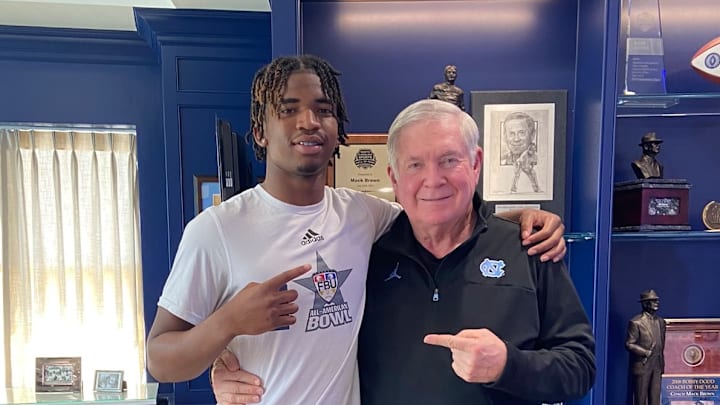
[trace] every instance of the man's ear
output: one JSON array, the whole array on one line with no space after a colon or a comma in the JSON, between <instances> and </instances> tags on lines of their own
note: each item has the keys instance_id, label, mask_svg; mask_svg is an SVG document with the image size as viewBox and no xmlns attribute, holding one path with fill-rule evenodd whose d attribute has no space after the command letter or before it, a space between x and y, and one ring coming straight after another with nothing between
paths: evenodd
<instances>
[{"instance_id":1,"label":"man's ear","mask_svg":"<svg viewBox=\"0 0 720 405\"><path fill-rule=\"evenodd\" d=\"M482 168L483 158L484 157L483 150L482 148L478 146L475 153L475 165L473 169L478 171Z\"/></svg>"},{"instance_id":2,"label":"man's ear","mask_svg":"<svg viewBox=\"0 0 720 405\"><path fill-rule=\"evenodd\" d=\"M387 172L389 179L390 179L393 190L396 197L396 199L398 194L397 191L397 183L396 176L392 169L391 165L388 164L387 168Z\"/></svg>"},{"instance_id":3,"label":"man's ear","mask_svg":"<svg viewBox=\"0 0 720 405\"><path fill-rule=\"evenodd\" d=\"M257 144L264 147L265 146L264 142L264 136L260 129L261 128L254 127L252 130L253 138L256 143Z\"/></svg>"}]
</instances>

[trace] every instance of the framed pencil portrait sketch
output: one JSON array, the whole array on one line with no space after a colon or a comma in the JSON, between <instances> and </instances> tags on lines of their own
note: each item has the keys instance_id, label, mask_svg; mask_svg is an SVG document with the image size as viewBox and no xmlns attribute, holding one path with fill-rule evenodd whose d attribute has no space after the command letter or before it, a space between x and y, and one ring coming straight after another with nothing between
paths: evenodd
<instances>
[{"instance_id":1,"label":"framed pencil portrait sketch","mask_svg":"<svg viewBox=\"0 0 720 405\"><path fill-rule=\"evenodd\" d=\"M471 111L480 131L480 145L484 151L482 169L478 189L486 202L496 210L529 207L535 206L555 213L563 217L565 193L565 157L567 106L567 90L543 90L539 91L471 91Z\"/></svg>"},{"instance_id":2,"label":"framed pencil portrait sketch","mask_svg":"<svg viewBox=\"0 0 720 405\"><path fill-rule=\"evenodd\" d=\"M340 157L335 157L328 168L327 184L333 187L344 187L360 191L391 201L395 201L395 197L387 171L389 161L387 150L387 134L348 134L347 145L340 145Z\"/></svg>"}]
</instances>

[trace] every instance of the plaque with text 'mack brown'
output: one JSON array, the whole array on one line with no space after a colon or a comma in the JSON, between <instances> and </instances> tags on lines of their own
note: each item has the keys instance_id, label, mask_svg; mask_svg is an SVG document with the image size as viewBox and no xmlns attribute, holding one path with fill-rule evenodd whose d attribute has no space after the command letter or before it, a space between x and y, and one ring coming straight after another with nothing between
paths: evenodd
<instances>
[{"instance_id":1,"label":"plaque with text 'mack brown'","mask_svg":"<svg viewBox=\"0 0 720 405\"><path fill-rule=\"evenodd\" d=\"M672 405L707 405L720 403L720 319L666 319L667 324L664 353L665 367L661 385L661 403Z\"/></svg>"}]
</instances>

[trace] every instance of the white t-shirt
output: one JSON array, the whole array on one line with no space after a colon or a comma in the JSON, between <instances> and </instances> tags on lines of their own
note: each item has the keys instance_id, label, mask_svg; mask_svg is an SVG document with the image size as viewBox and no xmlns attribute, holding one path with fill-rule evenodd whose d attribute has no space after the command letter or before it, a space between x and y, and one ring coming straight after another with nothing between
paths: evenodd
<instances>
[{"instance_id":1,"label":"white t-shirt","mask_svg":"<svg viewBox=\"0 0 720 405\"><path fill-rule=\"evenodd\" d=\"M390 226L402 209L397 205L353 190L326 188L323 201L310 206L293 206L275 199L259 185L215 206L205 210L187 225L158 305L195 326L204 320L250 282L262 282L284 271L309 262L314 268L286 286L299 292L297 323L291 327L255 336L237 336L228 346L238 356L242 368L260 377L264 384L263 404L338 404L360 405L356 356L358 335L364 309L366 275L371 246Z\"/></svg>"}]
</instances>

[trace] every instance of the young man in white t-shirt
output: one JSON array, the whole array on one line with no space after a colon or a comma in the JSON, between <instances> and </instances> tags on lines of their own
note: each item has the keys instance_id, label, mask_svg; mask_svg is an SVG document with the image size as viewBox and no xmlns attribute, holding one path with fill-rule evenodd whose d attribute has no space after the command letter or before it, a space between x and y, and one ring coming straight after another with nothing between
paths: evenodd
<instances>
[{"instance_id":1,"label":"young man in white t-shirt","mask_svg":"<svg viewBox=\"0 0 720 405\"><path fill-rule=\"evenodd\" d=\"M372 243L389 228L401 207L353 190L326 188L326 166L340 143L346 139L344 124L347 120L336 72L326 61L312 56L280 57L258 71L252 84L251 129L256 156L267 163L265 182L199 214L186 228L158 306L157 314L148 338L148 370L159 382L189 381L203 373L226 346L241 359L244 369L263 378L263 403L359 404L356 352L357 337L363 313L368 259ZM562 227L556 215L529 210L523 218L525 238L528 244L550 238L533 249L533 253L549 250L543 255L551 259L564 254ZM538 224L546 226L530 237L531 229Z\"/></svg>"}]
</instances>

